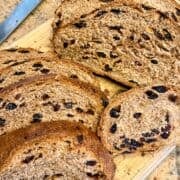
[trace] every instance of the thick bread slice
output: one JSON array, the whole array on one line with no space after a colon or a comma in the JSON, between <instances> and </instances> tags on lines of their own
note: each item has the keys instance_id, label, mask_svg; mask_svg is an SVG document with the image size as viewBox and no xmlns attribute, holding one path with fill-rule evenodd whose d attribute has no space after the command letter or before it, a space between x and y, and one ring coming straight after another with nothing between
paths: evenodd
<instances>
[{"instance_id":1,"label":"thick bread slice","mask_svg":"<svg viewBox=\"0 0 180 180\"><path fill-rule=\"evenodd\" d=\"M112 159L108 152L99 141L95 134L89 131L79 124L65 121L60 121L58 122L44 123L33 125L23 129L17 130L9 134L4 135L0 137L0 179L6 180L13 179L11 180L24 179L57 179L70 180L75 179L79 180L90 179L105 179L110 180L113 178L115 169Z\"/></svg>"},{"instance_id":2,"label":"thick bread slice","mask_svg":"<svg viewBox=\"0 0 180 180\"><path fill-rule=\"evenodd\" d=\"M135 88L127 92L120 94L111 101L103 113L100 123L99 134L103 143L108 149L110 151L114 153L129 153L134 152L155 150L165 144L175 143L175 136L180 124L180 90L178 90L161 85L156 85L156 86L141 88Z\"/></svg>"},{"instance_id":3,"label":"thick bread slice","mask_svg":"<svg viewBox=\"0 0 180 180\"><path fill-rule=\"evenodd\" d=\"M55 19L53 23L54 30L60 27L67 25L67 24L72 22L76 19L86 15L93 11L98 9L104 6L111 5L111 4L116 2L120 2L120 0L72 0L66 0L61 3L61 4L57 9L55 13ZM147 9L155 8L166 13L167 14L168 13L171 18L176 21L176 18L180 19L178 18L180 17L175 17L174 14L177 10L177 3L173 0L147 0L127 0L123 2L129 5L136 3L140 5L141 3L144 8L144 10L149 10Z\"/></svg>"},{"instance_id":4,"label":"thick bread slice","mask_svg":"<svg viewBox=\"0 0 180 180\"><path fill-rule=\"evenodd\" d=\"M131 86L142 85L149 85L153 83L163 83L180 84L180 62L179 58L180 38L180 27L175 19L179 22L179 9L173 14L174 20L169 15L154 8L146 7L141 4L127 5L122 0L122 3L114 3L110 6L103 7L90 13L90 14L79 19L63 27L56 30L54 34L53 41L55 50L61 58L66 58L80 63L90 68L96 73L107 76L115 80ZM69 43L72 41L74 42L73 44Z\"/></svg>"},{"instance_id":5,"label":"thick bread slice","mask_svg":"<svg viewBox=\"0 0 180 180\"><path fill-rule=\"evenodd\" d=\"M10 86L3 91L0 95L0 135L19 128L24 127L30 124L53 120L66 119L74 121L74 120L82 123L86 126L95 131L98 123L103 106L107 104L106 98L103 93L93 86L89 84L78 81L73 81L61 75L58 76L50 74L51 75L45 75L32 77Z\"/></svg>"},{"instance_id":6,"label":"thick bread slice","mask_svg":"<svg viewBox=\"0 0 180 180\"><path fill-rule=\"evenodd\" d=\"M0 90L1 92L3 88L5 88L11 84L12 84L28 77L41 74L47 74L51 73L62 74L72 79L78 79L81 81L90 83L98 87L98 82L97 82L95 77L92 73L91 71L79 64L71 62L65 60L61 60L55 55L51 53L40 53L39 55L39 52L31 49L20 49L15 51L11 51L7 50L0 51L0 65L1 63L0 70ZM22 53L25 52L28 51L27 53Z\"/></svg>"}]
</instances>

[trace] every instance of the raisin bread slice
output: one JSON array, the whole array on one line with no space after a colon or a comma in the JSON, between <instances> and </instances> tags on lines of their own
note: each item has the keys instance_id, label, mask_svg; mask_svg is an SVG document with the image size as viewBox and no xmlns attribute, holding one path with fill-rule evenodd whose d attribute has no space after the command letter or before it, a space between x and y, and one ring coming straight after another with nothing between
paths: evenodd
<instances>
[{"instance_id":1,"label":"raisin bread slice","mask_svg":"<svg viewBox=\"0 0 180 180\"><path fill-rule=\"evenodd\" d=\"M7 132L24 127L30 124L53 120L64 119L81 122L94 131L95 131L98 123L103 106L107 104L106 98L102 92L97 88L89 84L78 81L73 81L61 75L58 76L50 74L46 75L32 77L21 81L6 88L1 92L0 97L0 135Z\"/></svg>"},{"instance_id":2,"label":"raisin bread slice","mask_svg":"<svg viewBox=\"0 0 180 180\"><path fill-rule=\"evenodd\" d=\"M101 118L99 131L98 133L103 143L107 148L110 151L114 153L129 153L134 152L155 150L165 144L171 143L175 142L175 133L178 127L180 119L180 91L166 86L160 85L156 85L151 87L135 88L127 92L120 94L111 101L103 113Z\"/></svg>"},{"instance_id":3,"label":"raisin bread slice","mask_svg":"<svg viewBox=\"0 0 180 180\"><path fill-rule=\"evenodd\" d=\"M79 64L71 62L65 60L61 60L55 55L51 53L43 53L39 55L38 51L26 49L20 49L15 52L15 53L11 51L7 50L0 51L0 62L4 68L0 69L0 91L1 91L9 85L31 76L42 74L47 74L51 73L62 74L72 79L79 79L79 80L84 82L88 82L98 87L99 86L94 75L93 75L91 71ZM23 52L27 52L25 51L29 51L29 53L21 54Z\"/></svg>"},{"instance_id":4,"label":"raisin bread slice","mask_svg":"<svg viewBox=\"0 0 180 180\"><path fill-rule=\"evenodd\" d=\"M60 121L58 122L51 122L32 125L26 128L18 130L0 137L0 179L6 180L10 179L14 180L19 179L61 179L66 180L77 179L81 180L86 179L105 179L110 180L113 178L115 169L111 156L99 141L95 134L89 131L77 123L72 123L65 121Z\"/></svg>"},{"instance_id":5,"label":"raisin bread slice","mask_svg":"<svg viewBox=\"0 0 180 180\"><path fill-rule=\"evenodd\" d=\"M58 28L54 33L53 42L55 51L57 52L62 59L65 58L78 62L90 68L98 74L107 76L117 81L131 86L142 85L149 85L153 83L165 83L180 84L180 73L179 69L180 63L179 57L180 37L180 26L173 19L157 9L153 8L148 8L139 4L126 5L123 0L121 3L114 3L110 6L103 7L90 13L89 15L81 17L81 18L61 28ZM178 22L179 9L174 16ZM73 40L73 44L69 43Z\"/></svg>"}]
</instances>

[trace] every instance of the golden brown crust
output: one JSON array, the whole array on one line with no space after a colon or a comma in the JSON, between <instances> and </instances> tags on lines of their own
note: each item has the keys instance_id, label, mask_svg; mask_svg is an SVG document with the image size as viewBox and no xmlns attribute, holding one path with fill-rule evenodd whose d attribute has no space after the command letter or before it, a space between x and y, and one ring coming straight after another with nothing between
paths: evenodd
<instances>
[{"instance_id":1,"label":"golden brown crust","mask_svg":"<svg viewBox=\"0 0 180 180\"><path fill-rule=\"evenodd\" d=\"M51 138L51 135L58 135L59 138L68 137L75 137L79 135L83 135L83 139L82 144L78 144L78 146L83 146L94 153L98 159L102 162L103 168L108 180L112 179L114 175L115 170L115 166L111 157L107 150L105 149L98 139L95 134L80 124L78 123L63 121L60 121L56 122L47 122L29 126L30 127L23 128L15 131L8 134L2 135L0 138L0 171L8 164L9 156L13 156L12 152L16 152L14 151L22 147L24 143L30 143L34 140L39 141L37 140L43 137Z\"/></svg>"}]
</instances>

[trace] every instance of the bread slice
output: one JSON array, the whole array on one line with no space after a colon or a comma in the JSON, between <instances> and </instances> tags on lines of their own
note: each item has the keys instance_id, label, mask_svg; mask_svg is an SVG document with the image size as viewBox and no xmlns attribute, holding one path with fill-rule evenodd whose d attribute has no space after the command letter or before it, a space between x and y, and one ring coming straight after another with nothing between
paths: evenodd
<instances>
[{"instance_id":1,"label":"bread slice","mask_svg":"<svg viewBox=\"0 0 180 180\"><path fill-rule=\"evenodd\" d=\"M116 154L137 152L153 151L165 144L175 143L175 134L177 130L179 125L180 115L180 91L167 86L161 85L154 85L156 86L149 87L135 88L127 92L117 95L109 104L103 113L100 123L100 127L98 133L103 143L107 148L111 152Z\"/></svg>"},{"instance_id":2,"label":"bread slice","mask_svg":"<svg viewBox=\"0 0 180 180\"><path fill-rule=\"evenodd\" d=\"M6 50L0 51L0 65L1 63L0 70L0 91L9 86L9 85L31 76L38 75L48 74L51 73L62 74L72 79L78 79L81 81L90 83L98 87L99 85L91 71L79 64L71 62L65 60L61 60L55 55L51 53L40 53L37 51L30 49L19 49L15 51L15 52L11 50ZM25 52L28 51L27 53L22 53Z\"/></svg>"},{"instance_id":3,"label":"bread slice","mask_svg":"<svg viewBox=\"0 0 180 180\"><path fill-rule=\"evenodd\" d=\"M10 86L2 91L0 95L0 135L19 128L24 127L30 124L35 123L43 122L52 120L67 119L70 121L77 121L82 123L86 126L95 131L100 117L100 115L103 109L103 105L107 104L106 98L103 93L93 86L89 84L78 81L73 81L61 75L58 76L50 74L46 75L32 77L28 79L23 80L15 84Z\"/></svg>"},{"instance_id":4,"label":"bread slice","mask_svg":"<svg viewBox=\"0 0 180 180\"><path fill-rule=\"evenodd\" d=\"M92 69L95 73L112 78L112 79L130 86L145 85L160 83L170 83L175 85L180 84L179 56L180 38L179 34L180 30L179 21L179 7L177 4L176 13L173 13L173 19L171 13L168 14L155 8L146 7L142 4L134 4L126 5L125 0L118 3L114 3L109 6L102 7L78 19L71 23L59 28L54 31L53 42L55 51L57 52L62 59L65 58L78 62ZM74 43L70 43L72 40Z\"/></svg>"},{"instance_id":5,"label":"bread slice","mask_svg":"<svg viewBox=\"0 0 180 180\"><path fill-rule=\"evenodd\" d=\"M65 121L61 121L57 122L42 123L37 125L32 125L26 128L18 130L6 135L0 136L0 179L6 180L7 179L64 179L68 180L75 179L105 179L110 180L113 178L115 169L111 156L99 141L95 134L89 131L77 123L72 123Z\"/></svg>"}]
</instances>

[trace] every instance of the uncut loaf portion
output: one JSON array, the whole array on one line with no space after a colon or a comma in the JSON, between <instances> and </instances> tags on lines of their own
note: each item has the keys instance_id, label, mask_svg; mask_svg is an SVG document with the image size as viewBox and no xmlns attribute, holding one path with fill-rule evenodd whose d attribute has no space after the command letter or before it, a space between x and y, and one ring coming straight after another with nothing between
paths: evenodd
<instances>
[{"instance_id":1,"label":"uncut loaf portion","mask_svg":"<svg viewBox=\"0 0 180 180\"><path fill-rule=\"evenodd\" d=\"M68 78L61 75L57 75L48 74L50 75L33 76L35 77L28 78L10 86L6 89L0 94L0 135L22 127L24 127L30 124L43 122L53 120L55 121L61 119L72 121L76 121L80 122L86 126L96 132L97 125L100 118L100 115L105 105L107 105L107 100L105 96L99 89L94 87L89 84L78 81L72 80Z\"/></svg>"},{"instance_id":2,"label":"uncut loaf portion","mask_svg":"<svg viewBox=\"0 0 180 180\"><path fill-rule=\"evenodd\" d=\"M55 54L51 53L41 53L35 50L31 49L13 49L8 50L4 50L0 51L0 91L12 84L28 77L30 77L36 75L45 75L51 73L61 74L68 77L72 79L77 79L84 82L87 82L93 85L98 87L99 86L94 75L93 75L91 71L81 65L77 64L78 63L71 62L64 60L63 61L58 58Z\"/></svg>"},{"instance_id":3,"label":"uncut loaf portion","mask_svg":"<svg viewBox=\"0 0 180 180\"><path fill-rule=\"evenodd\" d=\"M94 133L91 132L78 123L63 121L59 121L57 122L48 122L29 126L26 128L20 129L0 137L0 179L6 180L13 179L11 180L24 179L41 179L45 180L52 179L59 179L68 180L75 179L79 180L90 179L97 179L110 180L114 178L115 166L110 155L97 138Z\"/></svg>"},{"instance_id":4,"label":"uncut loaf portion","mask_svg":"<svg viewBox=\"0 0 180 180\"><path fill-rule=\"evenodd\" d=\"M102 7L78 19L71 23L57 29L54 32L53 40L54 48L61 58L66 58L70 61L78 62L92 69L95 73L109 77L117 81L130 86L143 86L152 84L167 83L175 85L180 84L180 58L179 54L180 42L179 9L179 4L172 15L166 13L155 8L146 7L141 4L136 3L129 5L124 1L112 4L108 6Z\"/></svg>"},{"instance_id":5,"label":"uncut loaf portion","mask_svg":"<svg viewBox=\"0 0 180 180\"><path fill-rule=\"evenodd\" d=\"M102 115L99 127L98 133L103 143L107 149L111 152L115 154L153 151L166 144L170 144L176 142L177 131L179 127L180 123L180 89L163 85L155 85L150 87L135 88L131 90L124 93L120 94L115 97L111 101L107 107L104 111Z\"/></svg>"}]
</instances>

